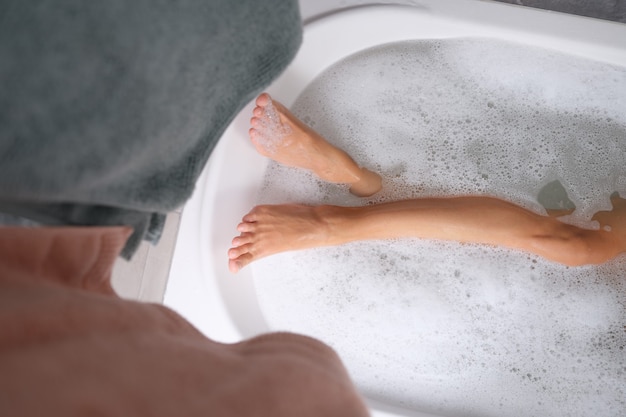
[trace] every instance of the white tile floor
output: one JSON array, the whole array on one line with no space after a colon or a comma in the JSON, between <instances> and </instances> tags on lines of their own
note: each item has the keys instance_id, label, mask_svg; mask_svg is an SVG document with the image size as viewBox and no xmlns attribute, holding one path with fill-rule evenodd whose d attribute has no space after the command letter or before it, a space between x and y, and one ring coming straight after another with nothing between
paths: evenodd
<instances>
[{"instance_id":1,"label":"white tile floor","mask_svg":"<svg viewBox=\"0 0 626 417\"><path fill-rule=\"evenodd\" d=\"M182 209L168 214L164 229L160 241L156 246L144 241L130 261L118 258L114 267L112 278L112 285L119 295L125 298L149 302L162 303L166 287L182 211Z\"/></svg>"}]
</instances>

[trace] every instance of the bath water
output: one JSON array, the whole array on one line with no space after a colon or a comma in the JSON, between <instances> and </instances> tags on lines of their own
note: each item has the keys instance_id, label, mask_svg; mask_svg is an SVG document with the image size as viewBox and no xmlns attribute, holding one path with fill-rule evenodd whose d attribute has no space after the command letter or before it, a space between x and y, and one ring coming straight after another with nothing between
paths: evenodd
<instances>
[{"instance_id":1,"label":"bath water","mask_svg":"<svg viewBox=\"0 0 626 417\"><path fill-rule=\"evenodd\" d=\"M464 416L623 416L626 405L626 255L600 266L566 267L520 251L485 246L412 239L362 242L275 255L253 263L254 282L263 313L271 329L299 332L319 338L337 349L359 388L370 397L417 410ZM576 208L564 221L584 227L598 227L590 220L594 212L611 209L609 197L615 191L626 197L626 69L542 49L484 39L416 41L388 44L357 53L332 66L305 89L291 110L335 145L347 150L359 164L384 175L384 191L366 200L351 196L344 185L328 184L301 170L270 164L259 203L298 202L312 204L361 205L406 198L471 194L496 196L543 214L546 208Z\"/></svg>"}]
</instances>

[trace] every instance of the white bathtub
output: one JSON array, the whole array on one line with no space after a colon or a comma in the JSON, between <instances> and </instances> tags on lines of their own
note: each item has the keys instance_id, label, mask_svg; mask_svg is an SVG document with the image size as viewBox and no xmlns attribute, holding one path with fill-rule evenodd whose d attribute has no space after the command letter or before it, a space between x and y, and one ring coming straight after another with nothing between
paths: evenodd
<instances>
[{"instance_id":1,"label":"white bathtub","mask_svg":"<svg viewBox=\"0 0 626 417\"><path fill-rule=\"evenodd\" d=\"M464 37L483 37L507 40L552 49L626 67L626 25L503 4L465 0L426 0L417 2L415 6L398 6L384 5L353 8L311 19L306 25L304 43L297 57L286 71L267 91L289 106L309 83L327 67L348 55L371 46L398 40ZM270 330L265 322L256 299L250 267L234 275L228 271L226 254L240 218L255 204L267 161L258 155L248 141L247 132L252 105L250 104L237 117L225 133L198 182L195 193L184 209L164 303L183 315L210 338L222 342L235 342ZM426 416L421 413L370 401L373 416Z\"/></svg>"}]
</instances>

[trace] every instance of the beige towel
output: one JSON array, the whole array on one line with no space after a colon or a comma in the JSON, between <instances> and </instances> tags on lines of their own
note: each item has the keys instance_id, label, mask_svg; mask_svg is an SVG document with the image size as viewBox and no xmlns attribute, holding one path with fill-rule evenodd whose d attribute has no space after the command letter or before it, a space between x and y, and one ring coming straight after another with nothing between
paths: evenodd
<instances>
[{"instance_id":1,"label":"beige towel","mask_svg":"<svg viewBox=\"0 0 626 417\"><path fill-rule=\"evenodd\" d=\"M175 312L163 306L123 300L114 294L109 281L112 263L130 233L129 228L119 227L97 228L0 228L0 416L220 416L363 416L368 414L337 355L326 345L307 337L287 333L269 334L232 345L220 344L208 339Z\"/></svg>"}]
</instances>

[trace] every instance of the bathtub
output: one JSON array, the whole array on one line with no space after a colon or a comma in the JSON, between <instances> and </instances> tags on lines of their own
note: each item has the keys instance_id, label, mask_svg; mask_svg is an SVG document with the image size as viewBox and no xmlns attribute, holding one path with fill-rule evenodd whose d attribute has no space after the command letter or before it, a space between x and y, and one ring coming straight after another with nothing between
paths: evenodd
<instances>
[{"instance_id":1,"label":"bathtub","mask_svg":"<svg viewBox=\"0 0 626 417\"><path fill-rule=\"evenodd\" d=\"M314 16L306 21L304 43L293 63L267 90L289 107L303 89L324 69L346 56L372 46L400 40L466 37L494 38L543 47L626 67L626 25L503 4L469 0L426 0L412 2L412 6L382 5L356 7ZM256 203L267 161L256 153L247 138L248 122L253 106L251 102L235 119L224 134L197 183L195 192L184 208L164 302L184 316L209 338L225 343L236 342L271 330L265 322L255 294L251 268L246 268L234 276L228 271L226 254L240 218ZM418 410L407 410L397 405L368 400L373 416L428 416Z\"/></svg>"}]
</instances>

